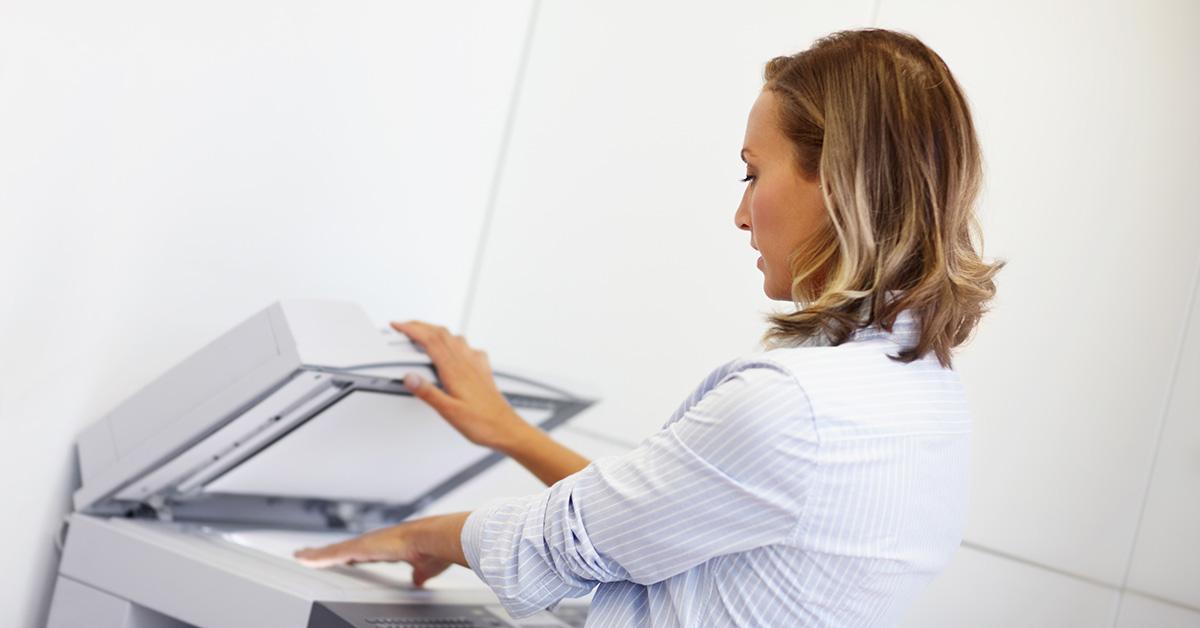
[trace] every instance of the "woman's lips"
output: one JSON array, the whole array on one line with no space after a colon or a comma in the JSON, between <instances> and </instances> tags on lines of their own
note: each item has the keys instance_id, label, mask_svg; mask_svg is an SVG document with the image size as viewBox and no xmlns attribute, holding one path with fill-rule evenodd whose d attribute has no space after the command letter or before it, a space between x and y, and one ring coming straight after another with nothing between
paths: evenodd
<instances>
[{"instance_id":1,"label":"woman's lips","mask_svg":"<svg viewBox=\"0 0 1200 628\"><path fill-rule=\"evenodd\" d=\"M764 264L764 259L761 255L757 258L756 265L758 268L762 269Z\"/></svg>"}]
</instances>

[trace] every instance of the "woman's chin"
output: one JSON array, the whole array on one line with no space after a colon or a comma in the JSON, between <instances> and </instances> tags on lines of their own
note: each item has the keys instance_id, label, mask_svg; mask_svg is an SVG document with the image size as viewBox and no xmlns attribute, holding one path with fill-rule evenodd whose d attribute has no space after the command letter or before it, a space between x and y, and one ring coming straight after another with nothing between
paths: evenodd
<instances>
[{"instance_id":1,"label":"woman's chin","mask_svg":"<svg viewBox=\"0 0 1200 628\"><path fill-rule=\"evenodd\" d=\"M789 290L785 289L782 289L778 286L773 285L769 282L764 280L763 290L766 297L772 300L790 302L793 300Z\"/></svg>"}]
</instances>

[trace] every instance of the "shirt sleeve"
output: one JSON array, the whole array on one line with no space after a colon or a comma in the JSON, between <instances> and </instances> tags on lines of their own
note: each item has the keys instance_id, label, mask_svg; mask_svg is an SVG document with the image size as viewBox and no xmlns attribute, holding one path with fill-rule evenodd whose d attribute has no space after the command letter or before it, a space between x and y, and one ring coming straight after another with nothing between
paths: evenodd
<instances>
[{"instance_id":1,"label":"shirt sleeve","mask_svg":"<svg viewBox=\"0 0 1200 628\"><path fill-rule=\"evenodd\" d=\"M805 486L817 441L808 399L792 375L767 363L730 373L673 422L625 455L598 460L539 494L495 502L470 514L462 534L463 551L471 568L493 589L506 609L517 619L551 606L563 598L583 596L599 583L626 580L641 584L655 583L722 555L786 541L795 533L805 497Z\"/></svg>"}]
</instances>

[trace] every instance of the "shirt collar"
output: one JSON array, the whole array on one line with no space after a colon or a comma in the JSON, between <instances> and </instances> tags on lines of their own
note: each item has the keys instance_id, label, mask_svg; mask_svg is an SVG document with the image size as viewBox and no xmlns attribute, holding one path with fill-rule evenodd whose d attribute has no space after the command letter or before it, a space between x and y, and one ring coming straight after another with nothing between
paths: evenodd
<instances>
[{"instance_id":1,"label":"shirt collar","mask_svg":"<svg viewBox=\"0 0 1200 628\"><path fill-rule=\"evenodd\" d=\"M903 310L897 316L892 326L891 333L876 325L869 326L858 330L851 336L849 342L854 342L885 338L889 339L903 346L915 345L919 332L918 326L911 310Z\"/></svg>"}]
</instances>

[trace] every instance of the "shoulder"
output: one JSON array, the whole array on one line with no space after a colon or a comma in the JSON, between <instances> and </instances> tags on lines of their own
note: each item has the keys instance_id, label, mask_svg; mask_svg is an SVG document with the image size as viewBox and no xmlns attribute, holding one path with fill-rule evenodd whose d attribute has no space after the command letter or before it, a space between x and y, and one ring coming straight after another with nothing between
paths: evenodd
<instances>
[{"instance_id":1,"label":"shoulder","mask_svg":"<svg viewBox=\"0 0 1200 628\"><path fill-rule=\"evenodd\" d=\"M773 464L787 461L786 467L793 472L811 460L819 443L813 409L804 388L784 365L757 356L733 361L725 366L711 388L684 411L664 432L664 437L686 444L687 448L727 475L767 473L761 467L769 461Z\"/></svg>"},{"instance_id":2,"label":"shoulder","mask_svg":"<svg viewBox=\"0 0 1200 628\"><path fill-rule=\"evenodd\" d=\"M702 416L718 422L724 422L741 431L774 430L786 424L797 428L797 420L804 424L813 414L805 389L786 365L761 355L737 359L724 365L710 376L711 385L686 412L694 417Z\"/></svg>"},{"instance_id":3,"label":"shoulder","mask_svg":"<svg viewBox=\"0 0 1200 628\"><path fill-rule=\"evenodd\" d=\"M923 434L939 431L966 431L970 422L964 387L957 373L941 366L933 356L906 363L892 358L900 347L886 337L853 341L836 346L784 348L767 351L756 362L770 364L788 374L803 391L822 441L833 439Z\"/></svg>"},{"instance_id":4,"label":"shoulder","mask_svg":"<svg viewBox=\"0 0 1200 628\"><path fill-rule=\"evenodd\" d=\"M717 395L728 395L749 385L753 387L770 387L773 379L777 385L780 379L785 379L788 371L781 365L758 359L753 356L737 358L723 363L708 373L692 391L680 404L665 423L664 427L677 421L689 410L706 398L710 398L716 389L724 387Z\"/></svg>"},{"instance_id":5,"label":"shoulder","mask_svg":"<svg viewBox=\"0 0 1200 628\"><path fill-rule=\"evenodd\" d=\"M708 392L723 395L760 395L766 393L797 397L804 397L804 390L793 370L783 361L778 360L768 354L764 353L739 358L728 363L717 369L709 379L711 383Z\"/></svg>"},{"instance_id":6,"label":"shoulder","mask_svg":"<svg viewBox=\"0 0 1200 628\"><path fill-rule=\"evenodd\" d=\"M926 381L935 380L958 384L959 378L956 372L939 364L933 354L911 362L905 362L895 359L901 349L901 345L886 337L868 337L834 346L796 347L779 348L764 352L756 361L770 364L788 373L810 392L829 384L843 384L853 381L861 386L899 384L918 379Z\"/></svg>"}]
</instances>

